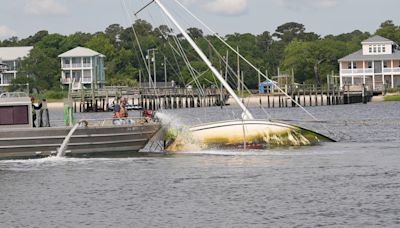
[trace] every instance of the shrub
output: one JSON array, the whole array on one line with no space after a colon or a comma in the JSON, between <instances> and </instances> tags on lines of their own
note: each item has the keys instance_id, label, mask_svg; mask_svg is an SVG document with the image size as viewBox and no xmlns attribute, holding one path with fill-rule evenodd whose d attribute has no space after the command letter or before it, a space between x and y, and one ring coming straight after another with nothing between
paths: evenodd
<instances>
[{"instance_id":1,"label":"shrub","mask_svg":"<svg viewBox=\"0 0 400 228\"><path fill-rule=\"evenodd\" d=\"M400 88L387 88L385 91L388 93L399 93L400 92Z\"/></svg>"},{"instance_id":2,"label":"shrub","mask_svg":"<svg viewBox=\"0 0 400 228\"><path fill-rule=\"evenodd\" d=\"M37 95L40 99L47 98L45 99L52 100L60 100L68 96L68 92L66 91L59 91L49 90L41 94Z\"/></svg>"}]
</instances>

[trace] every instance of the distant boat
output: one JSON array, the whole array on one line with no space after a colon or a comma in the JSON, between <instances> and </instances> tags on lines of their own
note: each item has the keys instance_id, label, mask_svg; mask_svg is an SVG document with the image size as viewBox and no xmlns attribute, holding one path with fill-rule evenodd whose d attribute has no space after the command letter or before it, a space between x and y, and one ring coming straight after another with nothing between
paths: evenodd
<instances>
[{"instance_id":1,"label":"distant boat","mask_svg":"<svg viewBox=\"0 0 400 228\"><path fill-rule=\"evenodd\" d=\"M30 98L26 96L7 94L2 94L0 100L0 159L41 157L53 155L57 154L58 149L72 128L73 127L32 127L32 107ZM161 125L159 122L150 121L143 118L127 118L125 119L110 119L88 120L82 121L82 123L72 135L65 152L65 156L79 156L86 155L91 156L99 154L116 155L122 152L127 153L137 152L143 148L154 134L160 129Z\"/></svg>"},{"instance_id":2,"label":"distant boat","mask_svg":"<svg viewBox=\"0 0 400 228\"><path fill-rule=\"evenodd\" d=\"M249 145L260 145L256 148L266 148L270 146L292 146L313 145L319 142L326 141L333 142L334 140L328 137L307 129L284 123L274 122L267 120L256 120L251 113L242 102L220 73L182 27L177 22L174 18L159 0L153 0L161 9L170 20L174 24L208 67L229 93L243 111L242 116L242 120L232 120L207 123L189 128L189 132L185 132L180 134L176 132L168 135L169 142L167 148L168 151L194 150L200 149L219 148L229 147L230 148L245 148Z\"/></svg>"}]
</instances>

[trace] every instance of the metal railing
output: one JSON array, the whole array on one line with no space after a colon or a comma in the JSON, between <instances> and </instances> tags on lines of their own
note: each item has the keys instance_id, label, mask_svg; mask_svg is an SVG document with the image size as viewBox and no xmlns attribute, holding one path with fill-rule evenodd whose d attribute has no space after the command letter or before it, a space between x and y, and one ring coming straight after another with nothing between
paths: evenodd
<instances>
[{"instance_id":1,"label":"metal railing","mask_svg":"<svg viewBox=\"0 0 400 228\"><path fill-rule=\"evenodd\" d=\"M91 64L89 63L73 63L71 64L62 64L62 68L90 68L91 66Z\"/></svg>"}]
</instances>

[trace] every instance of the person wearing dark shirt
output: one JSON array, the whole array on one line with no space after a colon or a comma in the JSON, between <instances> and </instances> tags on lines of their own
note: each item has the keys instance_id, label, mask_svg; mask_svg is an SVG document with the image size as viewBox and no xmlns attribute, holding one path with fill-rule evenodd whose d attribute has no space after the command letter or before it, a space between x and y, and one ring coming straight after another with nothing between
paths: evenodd
<instances>
[{"instance_id":1,"label":"person wearing dark shirt","mask_svg":"<svg viewBox=\"0 0 400 228\"><path fill-rule=\"evenodd\" d=\"M40 103L37 105L34 104L35 100L35 97L31 97L32 109L32 117L33 127L36 127L35 123L36 117L37 119L36 110L40 110L42 106L42 103Z\"/></svg>"}]
</instances>

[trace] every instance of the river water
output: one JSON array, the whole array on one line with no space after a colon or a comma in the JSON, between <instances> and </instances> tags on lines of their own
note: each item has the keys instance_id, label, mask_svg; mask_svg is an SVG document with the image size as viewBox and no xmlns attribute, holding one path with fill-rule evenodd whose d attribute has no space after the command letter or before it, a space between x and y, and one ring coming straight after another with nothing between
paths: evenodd
<instances>
[{"instance_id":1,"label":"river water","mask_svg":"<svg viewBox=\"0 0 400 228\"><path fill-rule=\"evenodd\" d=\"M318 227L400 227L400 102L377 103L315 107L307 109L325 124L314 122L298 108L268 110L268 115L257 106L252 109L257 117L288 120L327 134L340 141L335 143L325 143L317 146L294 148L281 148L263 151L211 151L166 155L148 154L114 158L51 158L27 160L0 160L0 227ZM195 124L207 120L219 120L240 116L236 107L226 107L222 110L218 108L172 110L164 113L180 124ZM111 113L79 114L77 118L100 117ZM62 119L55 110L52 114L53 121ZM139 115L133 111L130 115Z\"/></svg>"}]
</instances>

